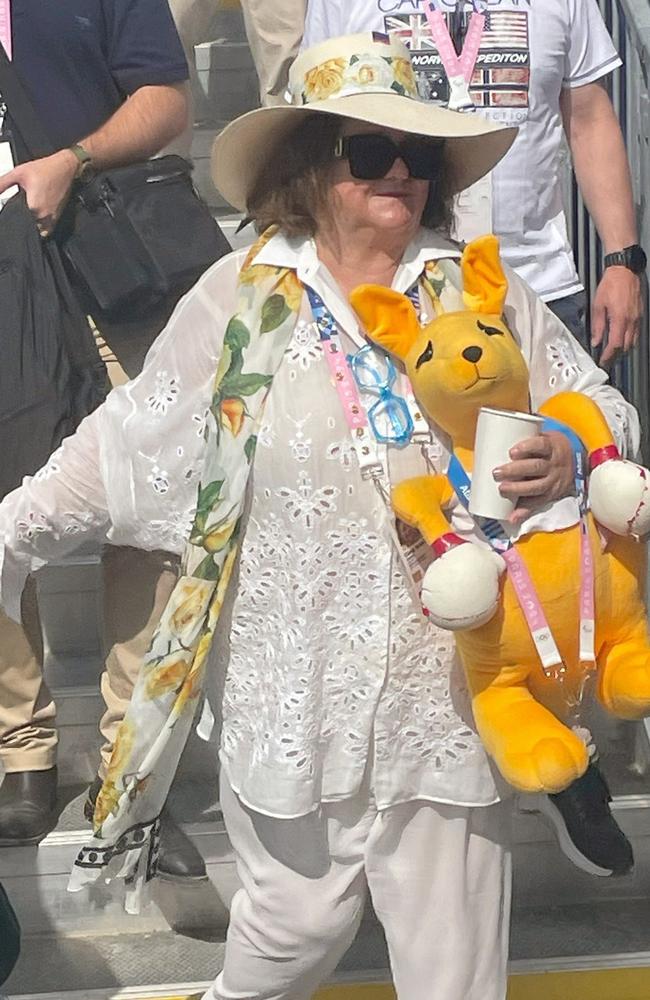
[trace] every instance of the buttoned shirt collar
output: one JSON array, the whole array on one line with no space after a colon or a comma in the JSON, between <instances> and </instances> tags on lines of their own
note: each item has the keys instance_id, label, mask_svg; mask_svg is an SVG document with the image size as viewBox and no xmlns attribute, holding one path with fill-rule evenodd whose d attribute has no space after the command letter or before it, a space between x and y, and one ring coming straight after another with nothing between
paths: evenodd
<instances>
[{"instance_id":1,"label":"buttoned shirt collar","mask_svg":"<svg viewBox=\"0 0 650 1000\"><path fill-rule=\"evenodd\" d=\"M310 286L320 295L340 327L360 346L365 342L359 331L358 322L348 302L343 297L329 271L318 257L315 240L303 237L288 237L281 233L276 233L255 257L255 264L293 268L302 284ZM408 244L394 278L392 288L403 293L410 289L421 275L427 261L445 258L460 258L461 251L456 243L436 232L420 229L415 238Z\"/></svg>"}]
</instances>

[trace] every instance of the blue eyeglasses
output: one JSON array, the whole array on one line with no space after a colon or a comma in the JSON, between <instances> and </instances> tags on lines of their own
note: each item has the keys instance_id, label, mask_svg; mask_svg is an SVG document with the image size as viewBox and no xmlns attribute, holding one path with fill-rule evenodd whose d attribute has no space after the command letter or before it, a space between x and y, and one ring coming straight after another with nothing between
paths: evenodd
<instances>
[{"instance_id":1,"label":"blue eyeglasses","mask_svg":"<svg viewBox=\"0 0 650 1000\"><path fill-rule=\"evenodd\" d=\"M413 421L405 400L392 392L397 378L397 372L390 358L375 351L371 345L366 345L355 354L347 357L352 373L359 388L365 391L377 394L379 398L368 410L369 423L376 438L380 443L405 444L410 440L414 429Z\"/></svg>"}]
</instances>

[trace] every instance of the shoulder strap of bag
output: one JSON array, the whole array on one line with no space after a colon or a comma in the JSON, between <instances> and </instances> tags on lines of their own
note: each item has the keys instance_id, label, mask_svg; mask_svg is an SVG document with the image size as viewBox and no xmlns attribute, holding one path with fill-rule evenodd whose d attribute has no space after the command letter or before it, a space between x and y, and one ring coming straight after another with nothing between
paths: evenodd
<instances>
[{"instance_id":1,"label":"shoulder strap of bag","mask_svg":"<svg viewBox=\"0 0 650 1000\"><path fill-rule=\"evenodd\" d=\"M49 155L57 150L48 136L15 67L8 57L2 44L0 44L0 94L7 107L14 128L20 135L23 144L33 159Z\"/></svg>"}]
</instances>

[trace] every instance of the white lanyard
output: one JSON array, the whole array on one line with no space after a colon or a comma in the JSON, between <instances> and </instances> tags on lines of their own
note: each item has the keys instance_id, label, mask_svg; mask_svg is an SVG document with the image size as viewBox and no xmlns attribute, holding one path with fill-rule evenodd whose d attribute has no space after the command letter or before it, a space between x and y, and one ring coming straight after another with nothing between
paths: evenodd
<instances>
[{"instance_id":1,"label":"white lanyard","mask_svg":"<svg viewBox=\"0 0 650 1000\"><path fill-rule=\"evenodd\" d=\"M466 110L473 109L474 105L469 89L476 65L485 26L486 16L475 8L471 15L468 29L463 45L461 55L457 54L443 14L435 5L434 0L425 0L424 8L429 26L449 82L450 94L448 107L452 110Z\"/></svg>"}]
</instances>

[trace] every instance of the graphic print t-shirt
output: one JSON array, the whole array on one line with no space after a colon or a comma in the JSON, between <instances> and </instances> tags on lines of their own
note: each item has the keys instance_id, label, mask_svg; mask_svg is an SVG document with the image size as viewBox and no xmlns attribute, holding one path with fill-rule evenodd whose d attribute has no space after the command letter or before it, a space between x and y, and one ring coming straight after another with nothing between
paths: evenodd
<instances>
[{"instance_id":1,"label":"graphic print t-shirt","mask_svg":"<svg viewBox=\"0 0 650 1000\"><path fill-rule=\"evenodd\" d=\"M563 139L559 102L562 89L586 85L603 77L621 64L595 0L485 0L486 25L470 89L475 106L496 121L520 127L519 135L508 154L492 173L492 214L494 231L500 236L504 258L546 301L568 295L581 288L567 234L561 191ZM446 76L426 15L423 0L309 0L303 46L307 47L329 37L373 30L394 33L410 48L421 97L446 105L450 95ZM457 7L456 0L439 0L438 5L448 19ZM465 24L472 12L472 3L458 3Z\"/></svg>"}]
</instances>

